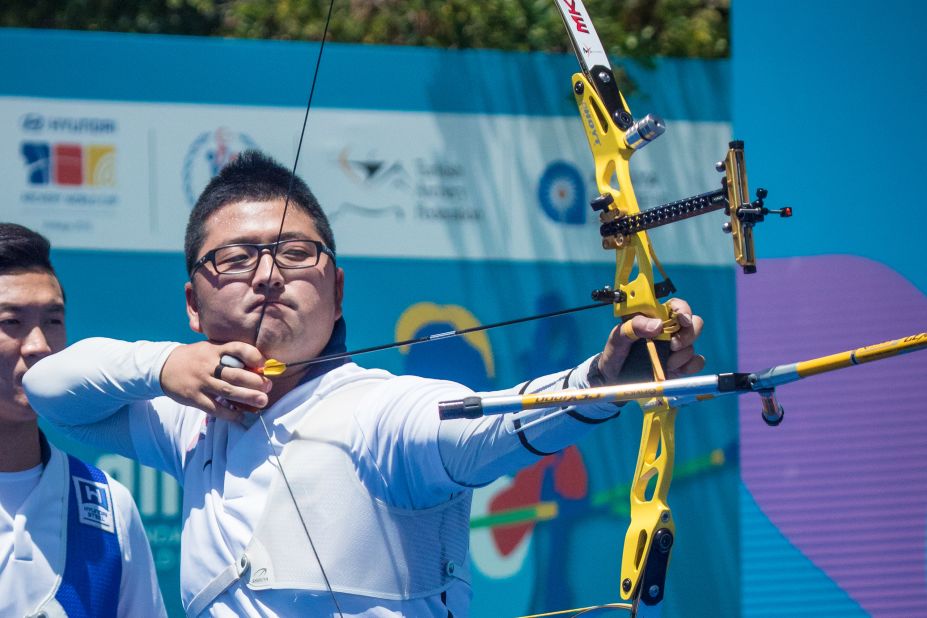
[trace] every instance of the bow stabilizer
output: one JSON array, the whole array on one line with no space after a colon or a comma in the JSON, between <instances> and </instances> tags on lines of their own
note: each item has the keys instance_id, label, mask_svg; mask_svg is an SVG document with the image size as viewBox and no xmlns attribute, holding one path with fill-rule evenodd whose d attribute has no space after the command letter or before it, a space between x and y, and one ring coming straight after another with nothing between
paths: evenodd
<instances>
[{"instance_id":1,"label":"bow stabilizer","mask_svg":"<svg viewBox=\"0 0 927 618\"><path fill-rule=\"evenodd\" d=\"M723 396L756 393L762 397L783 385L827 373L927 349L927 331L903 337L806 360L773 366L756 372L736 372L695 376L656 382L633 383L584 389L566 390L526 395L496 395L484 397L471 397L439 403L443 418L480 418L485 416L532 410L548 410L553 407L562 408L556 414L563 414L568 406L576 406L626 402L656 397L665 397L678 407L689 405ZM764 406L763 419L769 424L778 424L779 419L771 423ZM519 431L532 426L527 423L520 426ZM520 421L529 415L519 415Z\"/></svg>"}]
</instances>

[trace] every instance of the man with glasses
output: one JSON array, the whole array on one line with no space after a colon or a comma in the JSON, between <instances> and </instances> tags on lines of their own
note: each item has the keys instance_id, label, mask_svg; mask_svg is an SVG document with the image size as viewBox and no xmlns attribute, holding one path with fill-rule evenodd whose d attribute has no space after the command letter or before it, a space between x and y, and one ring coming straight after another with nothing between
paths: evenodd
<instances>
[{"instance_id":1,"label":"man with glasses","mask_svg":"<svg viewBox=\"0 0 927 618\"><path fill-rule=\"evenodd\" d=\"M271 358L291 362L345 352L345 325L342 313L344 274L335 262L335 242L327 219L306 184L260 153L246 152L222 171L204 190L191 214L184 245L190 281L185 288L190 327L208 339L191 345L87 339L35 365L24 384L40 414L71 435L172 473L184 486L181 587L184 605L189 616L278 615L466 616L470 597L467 551L470 491L577 441L592 426L619 414L613 405L585 408L516 434L506 431L507 416L439 422L436 402L472 394L462 385L362 368L345 358L291 368L272 380L255 371ZM618 380L633 339L655 337L663 324L638 315L627 329L614 329L601 353L572 369L526 382L510 392L533 392L598 385ZM696 372L705 362L691 347L703 325L685 302L672 302L682 329L673 337L668 369L673 376Z\"/></svg>"},{"instance_id":2,"label":"man with glasses","mask_svg":"<svg viewBox=\"0 0 927 618\"><path fill-rule=\"evenodd\" d=\"M19 618L25 616L90 616L94 617L165 616L164 608L145 531L129 491L101 471L53 447L40 430L21 383L23 375L35 362L65 347L64 294L49 258L49 243L44 237L20 225L0 222L0 616Z\"/></svg>"}]
</instances>

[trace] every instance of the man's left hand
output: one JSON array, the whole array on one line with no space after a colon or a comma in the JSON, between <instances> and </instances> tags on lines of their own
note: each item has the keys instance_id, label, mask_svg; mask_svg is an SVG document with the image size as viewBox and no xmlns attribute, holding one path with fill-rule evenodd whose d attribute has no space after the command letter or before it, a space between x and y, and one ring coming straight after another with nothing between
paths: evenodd
<instances>
[{"instance_id":1,"label":"man's left hand","mask_svg":"<svg viewBox=\"0 0 927 618\"><path fill-rule=\"evenodd\" d=\"M691 307L683 299L673 298L668 303L674 313L680 328L672 337L670 341L671 352L664 368L667 378L676 378L696 373L702 370L705 364L704 357L696 353L693 346L700 334L703 326L702 318L692 313ZM625 335L621 325L616 326L611 332L604 348L598 359L598 370L607 383L619 383L622 370L632 345L636 339L653 339L662 332L662 322L658 319L637 315L632 318L625 327L633 332L633 337Z\"/></svg>"}]
</instances>

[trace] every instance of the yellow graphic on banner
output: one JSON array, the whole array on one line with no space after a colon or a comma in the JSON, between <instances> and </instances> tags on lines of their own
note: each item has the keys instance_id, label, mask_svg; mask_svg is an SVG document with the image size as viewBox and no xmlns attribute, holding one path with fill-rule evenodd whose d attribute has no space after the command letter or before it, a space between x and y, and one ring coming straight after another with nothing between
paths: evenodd
<instances>
[{"instance_id":1,"label":"yellow graphic on banner","mask_svg":"<svg viewBox=\"0 0 927 618\"><path fill-rule=\"evenodd\" d=\"M90 186L104 186L111 187L116 185L115 152L115 146L111 145L90 145L85 148L86 184Z\"/></svg>"},{"instance_id":2,"label":"yellow graphic on banner","mask_svg":"<svg viewBox=\"0 0 927 618\"><path fill-rule=\"evenodd\" d=\"M439 323L449 323L456 331L481 326L479 320L467 309L458 305L439 305L429 302L421 302L410 306L403 313L397 322L395 335L398 340L405 340L413 338L420 329L427 324ZM468 344L479 352L486 368L486 375L491 378L495 376L494 360L489 340L485 331L465 333L463 337ZM410 346L404 346L399 349L402 354L407 354Z\"/></svg>"}]
</instances>

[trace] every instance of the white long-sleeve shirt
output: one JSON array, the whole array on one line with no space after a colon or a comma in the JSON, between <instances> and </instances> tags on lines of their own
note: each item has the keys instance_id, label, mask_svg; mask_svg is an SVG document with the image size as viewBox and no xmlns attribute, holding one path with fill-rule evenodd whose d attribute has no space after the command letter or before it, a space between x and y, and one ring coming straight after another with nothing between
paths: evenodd
<instances>
[{"instance_id":1,"label":"white long-sleeve shirt","mask_svg":"<svg viewBox=\"0 0 927 618\"><path fill-rule=\"evenodd\" d=\"M67 525L61 525L67 512L71 478L66 455L49 444L48 460L35 469L14 473L0 473L0 616L16 618L35 614L56 591L65 566ZM166 615L156 576L149 544L137 510L128 489L112 479L108 478L115 524L120 542L122 566L116 615L121 618L137 617L156 618Z\"/></svg>"},{"instance_id":2,"label":"white long-sleeve shirt","mask_svg":"<svg viewBox=\"0 0 927 618\"><path fill-rule=\"evenodd\" d=\"M23 382L32 405L40 415L75 439L131 457L173 475L184 486L181 574L181 588L184 605L221 570L234 563L249 541L263 510L272 481L279 475L270 448L280 453L307 410L328 393L354 381L376 376L386 378L376 404L357 411L355 423L366 447L353 454L359 478L373 496L397 508L419 509L439 505L455 496L536 461L539 456L526 449L517 436L507 431L502 415L472 420L439 421L436 403L474 394L457 383L406 376L399 377L347 363L295 388L262 413L273 442L270 446L260 422L249 428L217 419L163 396L158 376L175 343L125 342L98 338L83 341L34 365ZM239 581L216 599L208 611L213 616L331 615L335 609L328 594L286 590L252 591ZM457 618L467 615L470 587L462 581L453 583L444 595L408 600L388 600L338 593L338 601L345 616L447 616L449 609ZM591 426L564 415L525 432L530 445L539 451L554 452L577 441ZM554 390L586 387L589 359L573 371L547 376L504 392ZM613 405L583 407L582 415L593 420L616 415Z\"/></svg>"}]
</instances>

